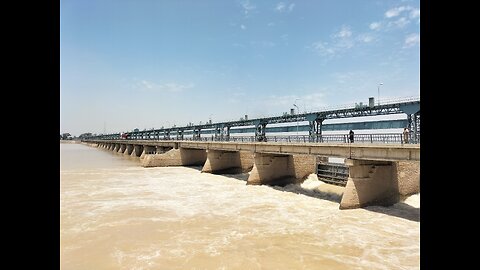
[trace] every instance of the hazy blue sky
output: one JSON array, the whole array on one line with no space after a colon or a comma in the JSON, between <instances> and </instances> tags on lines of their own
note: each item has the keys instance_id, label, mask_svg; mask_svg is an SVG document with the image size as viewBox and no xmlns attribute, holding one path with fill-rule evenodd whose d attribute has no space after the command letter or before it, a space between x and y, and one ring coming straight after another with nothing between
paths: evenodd
<instances>
[{"instance_id":1,"label":"hazy blue sky","mask_svg":"<svg viewBox=\"0 0 480 270\"><path fill-rule=\"evenodd\" d=\"M301 111L358 102L368 103L368 97L377 97L377 88L380 82L380 99L419 96L419 75L420 12L418 0L298 0L294 1L238 0L61 0L60 26L61 72L60 131L78 135L85 132L99 133L129 131L135 128L141 129L204 122L211 117L213 122L238 119L248 113L249 118L281 114L289 110L296 101Z\"/></svg>"}]
</instances>

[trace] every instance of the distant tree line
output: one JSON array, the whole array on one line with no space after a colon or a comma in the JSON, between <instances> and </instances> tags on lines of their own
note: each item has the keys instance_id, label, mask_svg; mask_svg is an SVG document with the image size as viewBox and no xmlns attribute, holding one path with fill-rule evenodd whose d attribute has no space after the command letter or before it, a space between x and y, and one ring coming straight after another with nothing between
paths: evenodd
<instances>
[{"instance_id":1,"label":"distant tree line","mask_svg":"<svg viewBox=\"0 0 480 270\"><path fill-rule=\"evenodd\" d=\"M79 137L73 136L69 133L63 133L61 134L60 135L60 140L70 140L81 139L92 136L94 136L97 134L88 133L84 133L78 136Z\"/></svg>"},{"instance_id":2,"label":"distant tree line","mask_svg":"<svg viewBox=\"0 0 480 270\"><path fill-rule=\"evenodd\" d=\"M62 133L64 134L60 134L60 140L72 140L73 138L71 134L69 133Z\"/></svg>"}]
</instances>

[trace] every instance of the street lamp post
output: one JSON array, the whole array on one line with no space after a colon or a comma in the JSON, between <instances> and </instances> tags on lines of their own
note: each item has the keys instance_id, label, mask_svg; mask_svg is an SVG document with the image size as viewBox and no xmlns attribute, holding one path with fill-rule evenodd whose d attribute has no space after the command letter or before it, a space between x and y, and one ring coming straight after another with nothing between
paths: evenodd
<instances>
[{"instance_id":1,"label":"street lamp post","mask_svg":"<svg viewBox=\"0 0 480 270\"><path fill-rule=\"evenodd\" d=\"M378 101L377 102L379 106L380 104L379 100L380 98L380 85L383 85L383 83L380 83L378 86Z\"/></svg>"},{"instance_id":2,"label":"street lamp post","mask_svg":"<svg viewBox=\"0 0 480 270\"><path fill-rule=\"evenodd\" d=\"M299 113L299 109L297 105L296 106L296 102L298 99L299 98L295 99L295 103L292 105L297 108L297 116ZM297 124L297 141L298 139L298 115L297 118L297 122L296 120Z\"/></svg>"}]
</instances>

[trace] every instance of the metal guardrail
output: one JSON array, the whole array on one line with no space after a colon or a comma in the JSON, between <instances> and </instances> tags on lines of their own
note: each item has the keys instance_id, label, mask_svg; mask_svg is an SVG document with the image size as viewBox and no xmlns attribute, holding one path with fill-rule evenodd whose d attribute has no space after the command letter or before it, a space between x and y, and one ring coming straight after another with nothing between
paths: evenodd
<instances>
[{"instance_id":1,"label":"metal guardrail","mask_svg":"<svg viewBox=\"0 0 480 270\"><path fill-rule=\"evenodd\" d=\"M302 143L350 143L348 134L335 134L333 135L321 135L317 137L311 137L307 135L267 136L266 137L266 142ZM379 143L400 144L404 144L403 134L399 133L388 133L384 134L355 134L353 143ZM206 142L210 141L219 142L225 141L232 142L257 142L254 136L236 136L224 137L207 136L203 137L193 137L183 138L183 141L201 141ZM174 137L166 138L161 138L142 136L144 137L133 139L129 138L125 140L182 140ZM413 134L410 135L407 143L413 144L420 143L420 134L418 133L415 139Z\"/></svg>"}]
</instances>

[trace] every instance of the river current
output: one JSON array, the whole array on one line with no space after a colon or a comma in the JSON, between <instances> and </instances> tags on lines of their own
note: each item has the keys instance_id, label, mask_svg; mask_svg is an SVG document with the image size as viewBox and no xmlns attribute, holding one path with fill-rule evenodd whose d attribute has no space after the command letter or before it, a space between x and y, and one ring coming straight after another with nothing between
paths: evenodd
<instances>
[{"instance_id":1,"label":"river current","mask_svg":"<svg viewBox=\"0 0 480 270\"><path fill-rule=\"evenodd\" d=\"M333 269L420 269L420 194L413 195L390 207L373 206L360 209L338 210L343 188L326 184L317 180L313 174L302 184L279 187L245 185L249 173L230 175L215 175L201 172L201 167L165 167L143 168L137 159L81 144L60 144L60 264L62 270L79 269Z\"/></svg>"}]
</instances>

